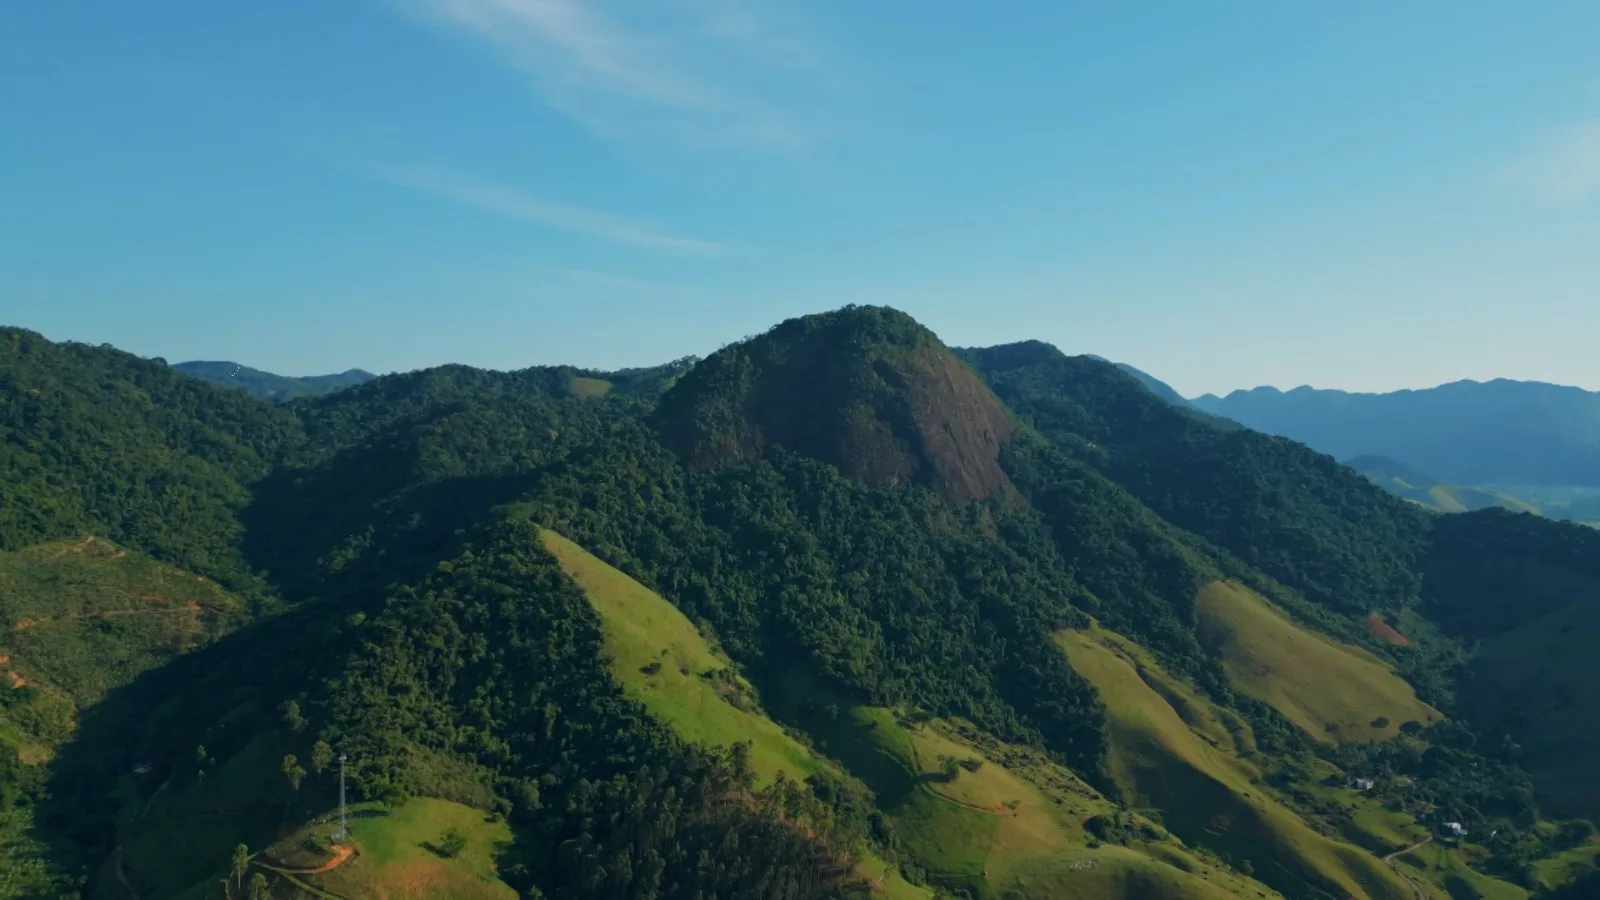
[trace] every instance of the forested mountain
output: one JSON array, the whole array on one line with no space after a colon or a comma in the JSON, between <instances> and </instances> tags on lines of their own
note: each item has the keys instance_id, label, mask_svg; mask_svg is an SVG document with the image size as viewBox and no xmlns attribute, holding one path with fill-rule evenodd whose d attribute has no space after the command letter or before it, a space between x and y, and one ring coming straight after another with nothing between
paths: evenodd
<instances>
[{"instance_id":1,"label":"forested mountain","mask_svg":"<svg viewBox=\"0 0 1600 900\"><path fill-rule=\"evenodd\" d=\"M312 376L282 376L225 361L190 361L174 364L173 368L188 375L220 385L241 389L261 399L277 402L283 402L303 397L314 397L332 393L373 380L377 376L360 369L352 369L336 374Z\"/></svg>"},{"instance_id":2,"label":"forested mountain","mask_svg":"<svg viewBox=\"0 0 1600 900\"><path fill-rule=\"evenodd\" d=\"M1289 437L1342 460L1367 454L1390 457L1428 473L1444 483L1460 485L1572 485L1600 487L1600 393L1550 384L1499 379L1487 382L1460 381L1428 389L1377 394L1298 388L1286 392L1267 387L1236 391L1224 397L1209 395L1191 401L1195 406L1257 430Z\"/></svg>"},{"instance_id":3,"label":"forested mountain","mask_svg":"<svg viewBox=\"0 0 1600 900\"><path fill-rule=\"evenodd\" d=\"M1563 761L1589 754L1556 697L1519 721L1500 702L1536 677L1506 662L1525 643L1589 634L1595 531L1487 510L1441 521L1313 450L1169 404L1118 366L1037 343L957 351L896 310L850 307L786 322L705 358L607 374L558 366L494 373L456 365L384 377L335 393L276 405L108 348L54 343L14 328L0 338L0 898L134 893L149 898L266 896L665 897L1519 897L1576 882L1593 868L1595 795L1559 796ZM353 802L352 835L333 835L339 753ZM1576 691L1577 656L1567 672L1541 671L1550 691Z\"/></svg>"},{"instance_id":4,"label":"forested mountain","mask_svg":"<svg viewBox=\"0 0 1600 900\"><path fill-rule=\"evenodd\" d=\"M1169 385L1149 374L1127 363L1116 363L1116 367L1132 376L1157 396L1176 406L1189 408L1193 408L1190 402ZM1094 359L1102 359L1101 357L1090 355Z\"/></svg>"}]
</instances>

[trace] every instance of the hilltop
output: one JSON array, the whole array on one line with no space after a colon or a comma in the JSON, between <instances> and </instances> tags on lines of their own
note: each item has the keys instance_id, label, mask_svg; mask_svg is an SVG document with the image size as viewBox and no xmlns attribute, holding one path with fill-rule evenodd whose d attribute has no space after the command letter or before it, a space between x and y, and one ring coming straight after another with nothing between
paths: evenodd
<instances>
[{"instance_id":1,"label":"hilltop","mask_svg":"<svg viewBox=\"0 0 1600 900\"><path fill-rule=\"evenodd\" d=\"M666 392L654 417L667 443L698 468L759 457L776 447L818 459L870 484L916 482L930 486L949 499L963 501L991 496L1006 483L997 458L1012 432L1005 410L979 379L928 331L902 312L876 307L848 307L837 312L788 320L759 337L721 349L693 368Z\"/></svg>"}]
</instances>

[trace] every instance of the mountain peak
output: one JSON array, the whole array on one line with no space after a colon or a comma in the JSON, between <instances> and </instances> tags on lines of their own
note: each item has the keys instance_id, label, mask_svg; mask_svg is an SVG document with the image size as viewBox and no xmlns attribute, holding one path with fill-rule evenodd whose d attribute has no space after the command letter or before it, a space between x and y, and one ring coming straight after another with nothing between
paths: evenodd
<instances>
[{"instance_id":1,"label":"mountain peak","mask_svg":"<svg viewBox=\"0 0 1600 900\"><path fill-rule=\"evenodd\" d=\"M928 485L950 501L963 502L990 496L1007 484L997 457L1012 435L1009 414L979 378L929 331L903 312L883 307L849 306L836 311L787 320L762 335L723 348L692 368L665 394L653 420L667 443L697 468L759 457L777 446L833 464L848 475L872 484L916 482Z\"/></svg>"}]
</instances>

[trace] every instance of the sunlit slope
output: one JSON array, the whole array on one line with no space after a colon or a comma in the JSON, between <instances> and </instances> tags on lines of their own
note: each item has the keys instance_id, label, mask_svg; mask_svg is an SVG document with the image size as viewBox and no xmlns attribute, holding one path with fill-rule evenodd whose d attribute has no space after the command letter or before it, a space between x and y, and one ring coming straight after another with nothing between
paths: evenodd
<instances>
[{"instance_id":1,"label":"sunlit slope","mask_svg":"<svg viewBox=\"0 0 1600 900\"><path fill-rule=\"evenodd\" d=\"M1201 861L1163 829L1138 816L1123 815L1123 820L1148 830L1122 846L1099 843L1084 824L1091 819L1117 817L1119 809L1071 773L1035 749L1009 745L987 737L964 722L937 720L905 726L913 765L922 783L940 798L967 808L992 814L995 823L983 872L986 890L996 896L1115 898L1184 898L1188 900L1242 896L1274 896L1275 892L1230 870ZM939 770L944 757L978 763L976 769L962 765L953 779Z\"/></svg>"},{"instance_id":2,"label":"sunlit slope","mask_svg":"<svg viewBox=\"0 0 1600 900\"><path fill-rule=\"evenodd\" d=\"M669 602L554 531L541 528L541 541L582 589L600 615L606 649L614 659L613 670L629 696L641 701L652 714L687 740L707 746L726 747L745 740L751 743L750 763L759 780L769 783L781 772L799 779L829 766L788 735L753 702L747 682L736 676L705 676L728 671L728 662L717 655L683 614ZM861 869L890 897L928 897L930 892L907 883L876 859L862 859Z\"/></svg>"},{"instance_id":3,"label":"sunlit slope","mask_svg":"<svg viewBox=\"0 0 1600 900\"><path fill-rule=\"evenodd\" d=\"M586 397L599 397L609 393L612 388L611 382L590 377L574 376L570 382L570 387L575 394Z\"/></svg>"},{"instance_id":4,"label":"sunlit slope","mask_svg":"<svg viewBox=\"0 0 1600 900\"><path fill-rule=\"evenodd\" d=\"M1152 840L1091 847L1084 820L1117 813L1117 806L1037 751L1000 743L962 722L912 721L887 708L864 706L833 695L802 670L794 670L762 699L778 718L806 730L820 751L868 786L891 821L902 848L935 882L962 886L982 896L1197 899L1273 893L1262 885L1196 857L1164 832ZM782 771L799 777L830 765L789 736L753 703L742 680L707 676L728 667L675 606L557 533L543 528L540 538L598 609L615 672L627 691L688 739L713 746L751 740L753 768L766 779ZM1226 741L1229 733L1214 713L1195 702L1189 712L1201 728ZM946 757L969 762L951 779L942 769ZM890 894L912 891L911 886L894 878L884 885ZM868 859L864 871L882 865Z\"/></svg>"},{"instance_id":5,"label":"sunlit slope","mask_svg":"<svg viewBox=\"0 0 1600 900\"><path fill-rule=\"evenodd\" d=\"M1525 900L1530 894L1525 888L1487 876L1473 869L1461 859L1461 854L1434 842L1400 855L1395 859L1403 871L1437 896L1460 900Z\"/></svg>"},{"instance_id":6,"label":"sunlit slope","mask_svg":"<svg viewBox=\"0 0 1600 900\"><path fill-rule=\"evenodd\" d=\"M1586 817L1600 817L1600 773L1593 764L1590 751L1600 740L1600 657L1600 603L1574 602L1485 642L1474 662L1474 691L1464 698L1473 717L1490 728L1516 734L1522 747L1521 760L1533 777L1543 803L1553 812Z\"/></svg>"},{"instance_id":7,"label":"sunlit slope","mask_svg":"<svg viewBox=\"0 0 1600 900\"><path fill-rule=\"evenodd\" d=\"M1312 889L1330 896L1406 900L1413 896L1411 888L1376 857L1313 831L1291 811L1264 794L1252 780L1258 773L1231 752L1234 741L1249 740L1245 733L1222 740L1211 723L1226 724L1227 717L1163 672L1140 650L1115 634L1096 630L1061 632L1058 638L1073 666L1095 685L1106 705L1111 729L1110 773L1132 805L1161 811L1165 825L1187 842L1208 846L1237 860L1249 860L1256 878L1290 895L1303 896Z\"/></svg>"},{"instance_id":8,"label":"sunlit slope","mask_svg":"<svg viewBox=\"0 0 1600 900\"><path fill-rule=\"evenodd\" d=\"M255 867L283 889L303 885L343 898L387 898L391 900L430 900L435 897L468 900L515 900L517 893L498 879L493 862L501 846L513 839L508 825L488 818L481 810L438 799L416 798L393 810L377 804L360 804L352 809L351 842L356 852L338 866L325 872L305 873L337 858L327 853L309 850L307 838L325 844L332 832L331 823L297 833L273 846ZM451 829L463 839L463 847L452 855L444 852L443 837Z\"/></svg>"},{"instance_id":9,"label":"sunlit slope","mask_svg":"<svg viewBox=\"0 0 1600 900\"><path fill-rule=\"evenodd\" d=\"M1158 836L1123 847L1109 843L1094 848L1083 823L1092 817L1115 815L1119 808L1037 749L1001 743L965 722L903 717L890 709L848 704L803 673L794 670L771 698L781 718L801 724L822 750L864 781L891 820L902 847L932 880L986 897L1090 897L1111 900L1200 900L1230 896L1275 896L1269 888L1213 864L1204 863L1159 827ZM951 779L942 769L945 757L966 762Z\"/></svg>"},{"instance_id":10,"label":"sunlit slope","mask_svg":"<svg viewBox=\"0 0 1600 900\"><path fill-rule=\"evenodd\" d=\"M76 710L99 699L108 690L219 634L241 613L242 603L212 582L122 548L91 535L80 540L58 541L0 554L0 686L35 689L27 698L0 708L0 739L20 745L25 759L36 761L46 755L48 746L66 737Z\"/></svg>"},{"instance_id":11,"label":"sunlit slope","mask_svg":"<svg viewBox=\"0 0 1600 900\"><path fill-rule=\"evenodd\" d=\"M1269 704L1317 740L1374 740L1394 737L1404 722L1434 723L1442 715L1416 698L1413 688L1375 656L1300 626L1253 591L1237 583L1218 581L1206 586L1198 597L1199 637L1203 644L1220 656L1231 682L1243 693Z\"/></svg>"},{"instance_id":12,"label":"sunlit slope","mask_svg":"<svg viewBox=\"0 0 1600 900\"><path fill-rule=\"evenodd\" d=\"M800 779L819 770L824 764L793 739L748 700L748 686L739 678L721 680L705 676L728 669L729 663L715 654L687 618L672 604L551 529L541 529L541 540L586 594L600 615L606 648L615 659L613 670L629 695L642 702L656 718L672 726L685 740L709 746L726 747L740 741L752 741L751 764L761 780L769 782L781 771Z\"/></svg>"},{"instance_id":13,"label":"sunlit slope","mask_svg":"<svg viewBox=\"0 0 1600 900\"><path fill-rule=\"evenodd\" d=\"M1536 506L1499 489L1469 486L1457 486L1437 485L1426 491L1432 507L1444 512L1462 512L1493 507L1505 508L1515 512L1540 512Z\"/></svg>"}]
</instances>

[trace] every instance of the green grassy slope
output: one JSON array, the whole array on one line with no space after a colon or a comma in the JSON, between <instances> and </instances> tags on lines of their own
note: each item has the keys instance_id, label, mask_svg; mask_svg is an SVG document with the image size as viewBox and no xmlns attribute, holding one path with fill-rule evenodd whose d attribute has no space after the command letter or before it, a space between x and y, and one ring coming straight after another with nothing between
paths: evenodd
<instances>
[{"instance_id":1,"label":"green grassy slope","mask_svg":"<svg viewBox=\"0 0 1600 900\"><path fill-rule=\"evenodd\" d=\"M1443 512L1462 512L1494 507L1502 508L1515 512L1540 512L1536 506L1503 490L1492 488L1468 486L1436 485L1427 491L1428 505Z\"/></svg>"},{"instance_id":2,"label":"green grassy slope","mask_svg":"<svg viewBox=\"0 0 1600 900\"><path fill-rule=\"evenodd\" d=\"M1027 897L1162 898L1166 900L1208 900L1212 897L1274 895L1270 889L1213 863L1205 863L1168 836L1123 846L1097 844L1083 828L1087 818L1114 815L1118 807L1037 750L1002 743L961 721L911 721L886 708L833 703L826 690L796 671L787 678L776 704L782 710L797 696L813 700L815 704L796 703L784 711L798 715L819 746L866 782L893 823L903 848L939 883L962 887L982 897ZM949 781L939 767L942 757L980 761L976 772L963 768Z\"/></svg>"},{"instance_id":3,"label":"green grassy slope","mask_svg":"<svg viewBox=\"0 0 1600 900\"><path fill-rule=\"evenodd\" d=\"M310 887L344 898L385 897L394 900L423 900L427 898L474 900L515 900L517 893L498 879L493 862L501 845L511 842L511 831L504 822L494 822L479 810L438 799L416 798L395 809L369 803L352 806L351 833L355 854L336 868L325 872L292 876ZM335 827L328 823L299 831L268 849L257 868L274 880L281 874L264 866L286 869L316 868L332 857L315 845L328 843ZM465 838L465 846L452 857L442 853L442 837L451 828Z\"/></svg>"},{"instance_id":4,"label":"green grassy slope","mask_svg":"<svg viewBox=\"0 0 1600 900\"><path fill-rule=\"evenodd\" d=\"M1440 713L1418 700L1410 686L1374 655L1340 643L1302 627L1248 588L1231 582L1214 582L1201 590L1197 606L1200 641L1220 655L1231 682L1246 694L1271 705L1317 740L1373 740L1394 737L1403 723L1414 720L1428 725L1441 719Z\"/></svg>"},{"instance_id":5,"label":"green grassy slope","mask_svg":"<svg viewBox=\"0 0 1600 900\"><path fill-rule=\"evenodd\" d=\"M1422 888L1439 897L1454 900L1524 900L1530 895L1526 889L1507 882L1492 878L1474 870L1464 862L1459 852L1437 844L1430 844L1397 856L1396 862L1402 872L1416 881Z\"/></svg>"},{"instance_id":6,"label":"green grassy slope","mask_svg":"<svg viewBox=\"0 0 1600 900\"><path fill-rule=\"evenodd\" d=\"M1112 729L1111 775L1131 804L1162 810L1165 825L1188 842L1208 846L1237 860L1249 860L1258 879L1288 894L1303 895L1312 889L1328 896L1407 899L1413 896L1410 887L1374 856L1316 832L1256 783L1257 773L1206 727L1191 727L1167 696L1179 696L1189 708L1205 709L1205 702L1168 677L1141 651L1116 635L1096 629L1062 632L1058 638L1074 667L1093 682L1106 703ZM1224 721L1221 711L1209 710L1209 719Z\"/></svg>"},{"instance_id":7,"label":"green grassy slope","mask_svg":"<svg viewBox=\"0 0 1600 900\"><path fill-rule=\"evenodd\" d=\"M827 691L797 670L777 689L773 704L806 726L824 752L866 783L891 819L906 851L938 881L965 885L986 895L1018 890L1025 896L1151 896L1202 899L1260 886L1216 866L1208 868L1175 845L1165 846L1162 858L1119 846L1089 850L1082 820L1114 811L1116 806L1039 753L985 739L986 748L972 742L980 734L966 725L967 738L942 722L912 723L883 708L831 702ZM628 692L689 740L720 746L750 740L752 767L766 780L781 772L802 776L829 766L756 708L743 681L702 678L727 666L676 607L552 530L541 529L541 539L599 610L615 673ZM938 766L943 756L984 760L975 773L963 769L955 780L945 782ZM889 896L912 896L915 889L892 875L883 882ZM1194 873L1173 866L1173 859L1186 860ZM868 859L863 870L881 869L881 863Z\"/></svg>"},{"instance_id":8,"label":"green grassy slope","mask_svg":"<svg viewBox=\"0 0 1600 900\"><path fill-rule=\"evenodd\" d=\"M1240 896L1271 896L1276 892L1227 868L1201 860L1164 830L1139 816L1130 817L1084 782L1034 749L1015 746L991 739L964 722L935 719L925 723L905 723L912 763L923 784L939 797L967 808L987 812L994 816L994 829L983 871L987 890L1003 897L1014 891L1030 897L1125 897L1202 898ZM1095 818L1118 818L1136 827L1125 846L1099 842L1085 823ZM962 766L953 780L945 778L938 763L943 757L980 762L975 771Z\"/></svg>"},{"instance_id":9,"label":"green grassy slope","mask_svg":"<svg viewBox=\"0 0 1600 900\"><path fill-rule=\"evenodd\" d=\"M603 379L581 376L573 376L570 382L571 391L579 396L590 397L598 397L606 395L612 388L612 382Z\"/></svg>"},{"instance_id":10,"label":"green grassy slope","mask_svg":"<svg viewBox=\"0 0 1600 900\"><path fill-rule=\"evenodd\" d=\"M584 591L600 615L608 652L614 657L614 672L628 694L643 703L656 718L671 725L685 739L708 746L726 747L743 740L752 742L751 765L763 783L769 783L781 772L800 779L818 771L825 765L760 711L751 697L748 683L736 675L720 680L705 675L728 669L730 663L713 652L691 622L669 602L550 529L540 529L541 540Z\"/></svg>"},{"instance_id":11,"label":"green grassy slope","mask_svg":"<svg viewBox=\"0 0 1600 900\"><path fill-rule=\"evenodd\" d=\"M751 743L750 763L760 783L770 783L781 773L798 779L830 767L759 710L748 682L736 675L705 676L728 672L729 661L715 653L685 616L669 602L549 528L540 530L541 541L583 590L600 615L606 648L614 660L613 671L627 693L688 741L723 748L744 740ZM925 897L927 892L904 882L897 873L886 871L880 859L864 859L862 871L877 880L889 897Z\"/></svg>"}]
</instances>

